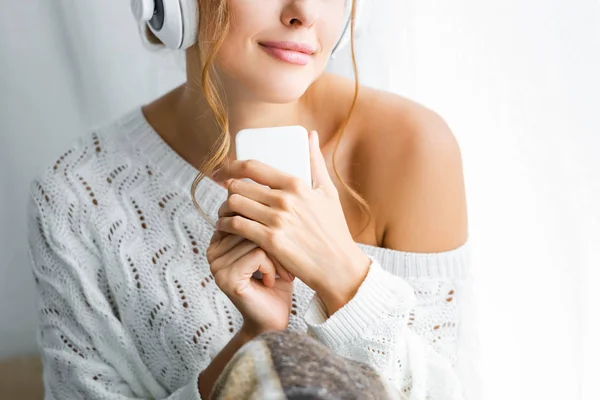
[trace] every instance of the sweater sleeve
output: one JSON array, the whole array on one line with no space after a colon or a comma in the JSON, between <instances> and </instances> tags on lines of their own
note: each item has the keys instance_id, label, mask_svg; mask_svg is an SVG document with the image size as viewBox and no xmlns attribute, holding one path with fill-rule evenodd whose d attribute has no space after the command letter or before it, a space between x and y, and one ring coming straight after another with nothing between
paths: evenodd
<instances>
[{"instance_id":1,"label":"sweater sleeve","mask_svg":"<svg viewBox=\"0 0 600 400\"><path fill-rule=\"evenodd\" d=\"M98 283L97 273L102 267L100 257L84 228L68 222L73 209L61 201L51 201L44 191L45 183L34 180L31 185L31 191L27 208L29 253L36 285L38 304L38 330L37 337L43 363L43 376L46 399L197 399L201 399L197 385L198 370L190 382L170 393L156 380L142 360L133 339L114 311L109 295Z\"/></svg>"},{"instance_id":2,"label":"sweater sleeve","mask_svg":"<svg viewBox=\"0 0 600 400\"><path fill-rule=\"evenodd\" d=\"M316 293L312 299L304 317L308 327L308 334L323 343L338 354L354 360L363 362L371 366L405 398L412 400L422 399L439 400L464 400L458 375L449 358L434 348L427 339L417 334L411 326L415 308L419 307L414 288L406 280L383 269L381 265L375 257L368 255L372 261L369 272L353 298L339 310L328 317L325 305Z\"/></svg>"}]
</instances>

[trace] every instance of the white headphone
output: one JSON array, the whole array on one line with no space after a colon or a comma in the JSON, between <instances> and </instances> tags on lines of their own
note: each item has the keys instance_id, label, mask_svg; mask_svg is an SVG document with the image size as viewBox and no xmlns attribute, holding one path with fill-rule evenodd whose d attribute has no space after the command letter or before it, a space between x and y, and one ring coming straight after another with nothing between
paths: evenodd
<instances>
[{"instance_id":1,"label":"white headphone","mask_svg":"<svg viewBox=\"0 0 600 400\"><path fill-rule=\"evenodd\" d=\"M198 0L131 0L131 9L138 23L147 25L157 38L161 40L168 49L187 49L197 41L198 19ZM351 0L346 0L345 21L342 33L331 54L331 58L335 58L339 51L350 42L351 18ZM363 8L366 0L357 0L355 22L355 37L362 35L364 23L361 18L364 13Z\"/></svg>"}]
</instances>

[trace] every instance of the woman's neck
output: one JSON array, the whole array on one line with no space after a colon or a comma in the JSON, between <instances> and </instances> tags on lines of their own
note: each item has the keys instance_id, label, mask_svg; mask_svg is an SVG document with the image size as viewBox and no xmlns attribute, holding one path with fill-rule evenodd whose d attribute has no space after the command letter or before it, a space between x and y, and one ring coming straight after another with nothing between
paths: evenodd
<instances>
[{"instance_id":1,"label":"woman's neck","mask_svg":"<svg viewBox=\"0 0 600 400\"><path fill-rule=\"evenodd\" d=\"M143 107L143 111L148 121L166 142L191 164L198 168L205 156L221 135L221 129L214 114L200 88L194 88L189 82L176 88L149 104ZM227 107L227 113L229 120L229 130L231 145L229 157L235 160L235 135L240 129L261 127L295 125L301 125L309 129L316 129L314 118L309 108L300 100L294 103L284 104L270 104L247 101L230 101Z\"/></svg>"},{"instance_id":2,"label":"woman's neck","mask_svg":"<svg viewBox=\"0 0 600 400\"><path fill-rule=\"evenodd\" d=\"M168 144L193 166L199 168L204 158L221 135L221 128L200 87L196 87L194 78L143 107L144 114L151 125ZM235 160L235 135L240 129L275 126L298 125L318 130L322 141L329 132L320 130L324 125L325 120L331 117L327 110L323 110L317 114L314 110L314 97L310 87L303 97L292 103L278 104L271 104L228 96L227 111L231 144L229 158Z\"/></svg>"},{"instance_id":3,"label":"woman's neck","mask_svg":"<svg viewBox=\"0 0 600 400\"><path fill-rule=\"evenodd\" d=\"M229 158L235 160L235 134L241 129L273 126L302 125L308 130L314 129L318 131L323 148L328 143L346 114L350 105L347 99L351 97L351 92L345 93L350 87L346 84L342 84L339 77L325 72L309 87L300 98L292 102L282 103L267 103L250 96L239 84L227 81L225 77L221 77L226 95L221 100L225 102L229 126L229 133L231 142ZM189 163L199 169L205 157L213 146L218 141L222 131L199 83L201 79L201 71L194 66L197 56L189 50L186 59L188 81L142 108L146 119L164 140Z\"/></svg>"}]
</instances>

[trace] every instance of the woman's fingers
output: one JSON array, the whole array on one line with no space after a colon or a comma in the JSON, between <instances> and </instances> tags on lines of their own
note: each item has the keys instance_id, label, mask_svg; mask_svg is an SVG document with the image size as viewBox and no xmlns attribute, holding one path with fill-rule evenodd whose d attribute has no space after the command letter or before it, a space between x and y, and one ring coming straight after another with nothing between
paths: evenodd
<instances>
[{"instance_id":1,"label":"woman's fingers","mask_svg":"<svg viewBox=\"0 0 600 400\"><path fill-rule=\"evenodd\" d=\"M232 178L227 180L228 196L235 194L240 194L246 197L264 205L271 205L277 202L277 196L276 192L269 188L255 182L248 181L244 178L240 179L234 179Z\"/></svg>"},{"instance_id":2,"label":"woman's fingers","mask_svg":"<svg viewBox=\"0 0 600 400\"><path fill-rule=\"evenodd\" d=\"M243 259L233 263L230 268L227 269L227 279L232 282L251 278L252 274L258 269L263 275L263 283L270 288L274 286L276 270L274 263L261 248L255 248L249 252Z\"/></svg>"},{"instance_id":3,"label":"woman's fingers","mask_svg":"<svg viewBox=\"0 0 600 400\"><path fill-rule=\"evenodd\" d=\"M227 235L229 234L216 230L215 230L213 234L209 243L209 245L211 245L216 242L217 242L223 238L224 234Z\"/></svg>"},{"instance_id":4,"label":"woman's fingers","mask_svg":"<svg viewBox=\"0 0 600 400\"><path fill-rule=\"evenodd\" d=\"M273 246L272 240L269 240L271 236L269 229L266 225L241 215L236 215L232 217L222 217L217 220L216 225L216 229L243 237L257 244L266 251L272 251L271 245Z\"/></svg>"},{"instance_id":5,"label":"woman's fingers","mask_svg":"<svg viewBox=\"0 0 600 400\"><path fill-rule=\"evenodd\" d=\"M227 198L219 208L218 213L219 218L240 215L252 220L259 222L265 225L273 224L276 219L277 212L273 209L243 195L235 193Z\"/></svg>"},{"instance_id":6,"label":"woman's fingers","mask_svg":"<svg viewBox=\"0 0 600 400\"><path fill-rule=\"evenodd\" d=\"M283 279L289 282L293 281L295 277L288 271L286 270L278 260L269 253L267 253L267 255L272 261L275 266L277 274Z\"/></svg>"},{"instance_id":7,"label":"woman's fingers","mask_svg":"<svg viewBox=\"0 0 600 400\"><path fill-rule=\"evenodd\" d=\"M226 235L220 242L211 244L207 250L207 259L210 265L216 260L225 256L227 256L225 260L232 262L244 255L239 253L244 250L240 249L233 251L233 249L241 243L246 242L244 248L248 249L247 251L251 250L250 245L257 246L252 241L247 241L244 237L227 233L221 233L221 235ZM227 254L233 252L232 254Z\"/></svg>"},{"instance_id":8,"label":"woman's fingers","mask_svg":"<svg viewBox=\"0 0 600 400\"><path fill-rule=\"evenodd\" d=\"M300 180L291 175L283 172L269 165L257 160L235 160L230 163L227 169L222 169L215 173L214 180L225 180L229 178L248 178L257 183L268 186L272 189L281 189L292 188L297 185L296 180Z\"/></svg>"},{"instance_id":9,"label":"woman's fingers","mask_svg":"<svg viewBox=\"0 0 600 400\"><path fill-rule=\"evenodd\" d=\"M236 277L240 279L246 279L257 271L260 271L263 275L262 279L264 284L268 287L272 287L278 276L288 282L294 281L294 276L290 273L274 258L265 252L253 242L243 239L241 242L236 244L225 253L218 256L211 252L210 257L211 272L215 277L221 271L225 269L232 268L240 260L256 249L260 250L265 255L251 255L255 260L244 260L242 269L238 266L236 271ZM235 243L237 235L229 235L235 239L226 238L228 245Z\"/></svg>"}]
</instances>

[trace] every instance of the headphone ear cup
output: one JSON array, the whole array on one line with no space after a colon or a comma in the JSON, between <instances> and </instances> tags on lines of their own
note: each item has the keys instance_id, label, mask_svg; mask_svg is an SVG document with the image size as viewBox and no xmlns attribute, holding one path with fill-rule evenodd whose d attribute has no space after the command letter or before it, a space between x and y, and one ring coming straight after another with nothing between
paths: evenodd
<instances>
[{"instance_id":1,"label":"headphone ear cup","mask_svg":"<svg viewBox=\"0 0 600 400\"><path fill-rule=\"evenodd\" d=\"M150 19L144 18L138 19L138 22L145 24L156 37L169 49L176 49L180 48L183 38L183 21L181 15L181 6L179 0L132 0L132 11L134 8L133 3L138 2L148 3L147 8L153 3L154 8ZM139 14L133 13L139 18Z\"/></svg>"},{"instance_id":2,"label":"headphone ear cup","mask_svg":"<svg viewBox=\"0 0 600 400\"><path fill-rule=\"evenodd\" d=\"M169 49L186 49L191 46L197 41L198 20L199 15L198 4L198 0L131 0L132 6L132 10L143 32L147 26L154 35ZM142 36L145 44L152 48L160 47L149 43L144 32ZM153 12L149 11L153 8Z\"/></svg>"},{"instance_id":3,"label":"headphone ear cup","mask_svg":"<svg viewBox=\"0 0 600 400\"><path fill-rule=\"evenodd\" d=\"M183 41L181 47L183 50L188 48L197 43L200 12L198 0L178 0L181 1L183 22Z\"/></svg>"},{"instance_id":4,"label":"headphone ear cup","mask_svg":"<svg viewBox=\"0 0 600 400\"><path fill-rule=\"evenodd\" d=\"M345 22L343 31L331 54L330 58L333 59L339 54L341 50L351 42L351 11L352 4L351 0L347 0L347 6L345 12ZM365 25L364 17L365 11L365 0L356 0L355 23L354 35L356 39L364 33L365 29L364 25Z\"/></svg>"}]
</instances>

